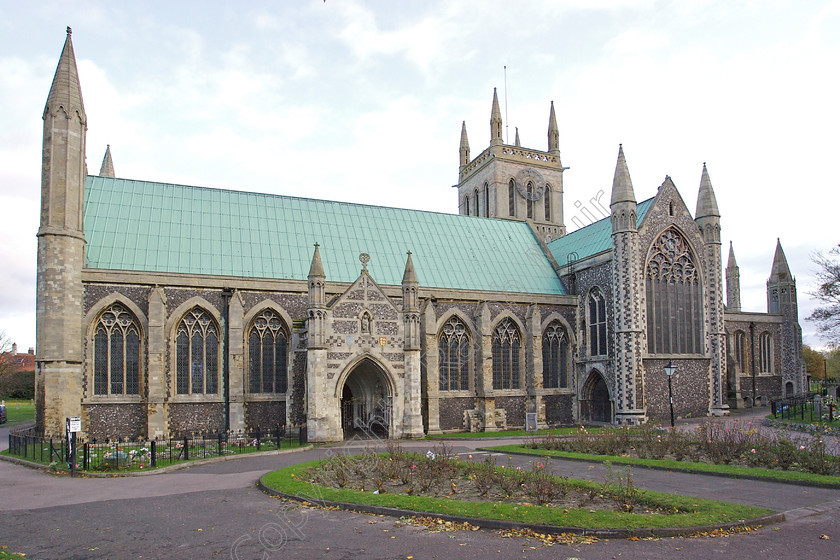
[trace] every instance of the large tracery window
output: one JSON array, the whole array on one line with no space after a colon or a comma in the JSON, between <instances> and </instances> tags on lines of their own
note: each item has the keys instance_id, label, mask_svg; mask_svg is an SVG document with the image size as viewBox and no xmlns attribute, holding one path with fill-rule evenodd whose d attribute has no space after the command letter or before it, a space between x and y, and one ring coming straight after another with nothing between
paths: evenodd
<instances>
[{"instance_id":1,"label":"large tracery window","mask_svg":"<svg viewBox=\"0 0 840 560\"><path fill-rule=\"evenodd\" d=\"M276 312L266 309L255 318L248 337L249 353L249 393L283 393L287 392L288 342L287 331L283 322Z\"/></svg>"},{"instance_id":2,"label":"large tracery window","mask_svg":"<svg viewBox=\"0 0 840 560\"><path fill-rule=\"evenodd\" d=\"M773 373L772 336L772 334L765 332L761 334L759 341L760 359L760 373Z\"/></svg>"},{"instance_id":3,"label":"large tracery window","mask_svg":"<svg viewBox=\"0 0 840 560\"><path fill-rule=\"evenodd\" d=\"M703 320L702 295L699 274L688 243L679 232L670 228L660 235L650 249L646 274L646 285L649 352L669 354L698 354L703 352Z\"/></svg>"},{"instance_id":4,"label":"large tracery window","mask_svg":"<svg viewBox=\"0 0 840 560\"><path fill-rule=\"evenodd\" d=\"M543 357L543 388L555 388L568 387L568 340L565 328L556 320L550 323L543 335L542 347Z\"/></svg>"},{"instance_id":5,"label":"large tracery window","mask_svg":"<svg viewBox=\"0 0 840 560\"><path fill-rule=\"evenodd\" d=\"M218 393L218 380L220 356L219 330L215 321L206 310L195 307L185 315L178 327L176 338L176 389L178 394L202 393L214 394Z\"/></svg>"},{"instance_id":6,"label":"large tracery window","mask_svg":"<svg viewBox=\"0 0 840 560\"><path fill-rule=\"evenodd\" d=\"M493 389L520 389L520 335L515 323L511 319L507 318L500 322L494 330L492 344L493 382Z\"/></svg>"},{"instance_id":7,"label":"large tracery window","mask_svg":"<svg viewBox=\"0 0 840 560\"><path fill-rule=\"evenodd\" d=\"M136 318L122 305L117 303L112 305L102 313L96 326L93 343L94 369L94 395L139 395L140 343L140 333Z\"/></svg>"},{"instance_id":8,"label":"large tracery window","mask_svg":"<svg viewBox=\"0 0 840 560\"><path fill-rule=\"evenodd\" d=\"M588 302L589 332L589 353L593 356L607 356L607 334L606 303L604 295L597 287L590 292Z\"/></svg>"},{"instance_id":9,"label":"large tracery window","mask_svg":"<svg viewBox=\"0 0 840 560\"><path fill-rule=\"evenodd\" d=\"M439 342L439 387L441 391L454 390L469 390L469 365L470 339L465 325L458 319L454 317L445 323L441 331Z\"/></svg>"}]
</instances>

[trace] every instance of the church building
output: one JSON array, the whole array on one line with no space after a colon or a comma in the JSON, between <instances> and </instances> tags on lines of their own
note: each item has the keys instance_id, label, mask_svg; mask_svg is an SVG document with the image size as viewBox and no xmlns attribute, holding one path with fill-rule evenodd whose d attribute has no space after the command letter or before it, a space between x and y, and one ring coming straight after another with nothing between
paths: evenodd
<instances>
[{"instance_id":1,"label":"church building","mask_svg":"<svg viewBox=\"0 0 840 560\"><path fill-rule=\"evenodd\" d=\"M69 30L45 107L40 227L38 231L36 424L47 435L63 434L65 417L81 416L84 435L98 438L165 437L188 433L306 425L309 441L337 441L359 432L414 438L433 433L521 428L532 417L540 427L579 423L639 424L669 416L666 365L673 365L674 408L678 416L724 415L730 408L765 404L769 399L806 391L795 283L779 243L767 285L767 313L741 310L738 271L732 247L724 277L720 236L721 216L705 163L701 171L697 207L693 215L668 176L652 198L637 201L623 147L619 146L608 217L568 233L564 222L563 175L555 107L549 107L547 151L504 144L498 99L493 92L490 146L472 158L465 123L461 127L457 215L119 178L108 147L98 175L89 175L86 163L87 120Z\"/></svg>"}]
</instances>

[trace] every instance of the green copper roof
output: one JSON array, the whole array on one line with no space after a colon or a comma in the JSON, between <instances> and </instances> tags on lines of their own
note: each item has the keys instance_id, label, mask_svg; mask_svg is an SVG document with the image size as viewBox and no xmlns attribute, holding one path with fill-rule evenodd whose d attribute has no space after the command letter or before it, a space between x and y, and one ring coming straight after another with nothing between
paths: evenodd
<instances>
[{"instance_id":1,"label":"green copper roof","mask_svg":"<svg viewBox=\"0 0 840 560\"><path fill-rule=\"evenodd\" d=\"M550 242L548 248L559 265L564 266L571 260L575 261L586 258L611 249L612 226L609 218L604 218ZM641 224L654 199L650 198L637 204L637 225Z\"/></svg>"},{"instance_id":2,"label":"green copper roof","mask_svg":"<svg viewBox=\"0 0 840 560\"><path fill-rule=\"evenodd\" d=\"M370 254L368 269L374 280L383 285L400 285L403 276L407 251L412 251L415 270L421 286L491 291L563 294L563 288L527 223L521 222L281 196L92 176L87 176L84 219L88 268L300 280L308 278L314 243L318 243L327 281L354 282L361 272L360 253Z\"/></svg>"}]
</instances>

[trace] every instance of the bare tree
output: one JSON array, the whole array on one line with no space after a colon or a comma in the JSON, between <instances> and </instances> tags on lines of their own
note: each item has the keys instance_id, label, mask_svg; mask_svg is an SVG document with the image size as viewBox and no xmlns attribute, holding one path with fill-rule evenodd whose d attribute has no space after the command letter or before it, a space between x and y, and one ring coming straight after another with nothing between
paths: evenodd
<instances>
[{"instance_id":1,"label":"bare tree","mask_svg":"<svg viewBox=\"0 0 840 560\"><path fill-rule=\"evenodd\" d=\"M15 371L15 366L12 354L11 353L13 345L10 338L7 336L5 331L0 330L0 378Z\"/></svg>"},{"instance_id":2,"label":"bare tree","mask_svg":"<svg viewBox=\"0 0 840 560\"><path fill-rule=\"evenodd\" d=\"M833 346L840 344L840 243L825 253L815 253L812 257L812 261L819 267L816 274L819 285L816 290L809 293L824 305L816 309L807 319L817 324L820 336Z\"/></svg>"}]
</instances>

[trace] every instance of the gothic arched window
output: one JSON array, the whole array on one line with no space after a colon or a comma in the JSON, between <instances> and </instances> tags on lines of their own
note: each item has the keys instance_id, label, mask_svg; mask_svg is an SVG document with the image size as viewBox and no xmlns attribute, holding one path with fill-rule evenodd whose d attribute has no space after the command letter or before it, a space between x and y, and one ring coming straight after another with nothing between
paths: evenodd
<instances>
[{"instance_id":1,"label":"gothic arched window","mask_svg":"<svg viewBox=\"0 0 840 560\"><path fill-rule=\"evenodd\" d=\"M735 335L735 340L734 357L738 372L743 373L747 371L747 365L746 358L747 354L746 341L746 334L742 331L737 331Z\"/></svg>"},{"instance_id":2,"label":"gothic arched window","mask_svg":"<svg viewBox=\"0 0 840 560\"><path fill-rule=\"evenodd\" d=\"M769 332L765 332L760 335L759 343L760 363L760 372L765 373L773 373L773 367L772 340L772 336Z\"/></svg>"},{"instance_id":3,"label":"gothic arched window","mask_svg":"<svg viewBox=\"0 0 840 560\"><path fill-rule=\"evenodd\" d=\"M185 314L178 327L176 338L176 389L178 394L202 393L211 394L218 394L218 380L220 357L219 329L214 319L206 310L196 307Z\"/></svg>"},{"instance_id":4,"label":"gothic arched window","mask_svg":"<svg viewBox=\"0 0 840 560\"><path fill-rule=\"evenodd\" d=\"M486 182L484 185L484 207L485 217L490 217L490 203L489 190L489 186Z\"/></svg>"},{"instance_id":5,"label":"gothic arched window","mask_svg":"<svg viewBox=\"0 0 840 560\"><path fill-rule=\"evenodd\" d=\"M93 342L93 391L95 395L139 395L140 357L140 332L137 321L131 313L121 304L115 302L100 315L95 330Z\"/></svg>"},{"instance_id":6,"label":"gothic arched window","mask_svg":"<svg viewBox=\"0 0 840 560\"><path fill-rule=\"evenodd\" d=\"M560 321L556 320L551 322L544 332L542 344L543 360L543 388L555 388L568 387L568 338L565 330Z\"/></svg>"},{"instance_id":7,"label":"gothic arched window","mask_svg":"<svg viewBox=\"0 0 840 560\"><path fill-rule=\"evenodd\" d=\"M551 221L551 203L550 201L551 197L550 195L551 191L550 187L547 183L544 193L544 211L545 221Z\"/></svg>"},{"instance_id":8,"label":"gothic arched window","mask_svg":"<svg viewBox=\"0 0 840 560\"><path fill-rule=\"evenodd\" d=\"M607 331L606 308L606 301L604 296L600 289L596 288L590 292L588 300L589 338L589 353L593 356L607 356Z\"/></svg>"},{"instance_id":9,"label":"gothic arched window","mask_svg":"<svg viewBox=\"0 0 840 560\"><path fill-rule=\"evenodd\" d=\"M464 215L470 215L470 204L469 195L465 195L464 200Z\"/></svg>"},{"instance_id":10,"label":"gothic arched window","mask_svg":"<svg viewBox=\"0 0 840 560\"><path fill-rule=\"evenodd\" d=\"M520 389L520 353L521 341L519 331L515 323L511 319L505 318L494 328L492 343L493 383L493 389Z\"/></svg>"},{"instance_id":11,"label":"gothic arched window","mask_svg":"<svg viewBox=\"0 0 840 560\"><path fill-rule=\"evenodd\" d=\"M454 390L469 390L470 341L468 332L464 324L454 316L445 323L440 333L439 344L439 387L441 391Z\"/></svg>"},{"instance_id":12,"label":"gothic arched window","mask_svg":"<svg viewBox=\"0 0 840 560\"><path fill-rule=\"evenodd\" d=\"M479 216L480 216L480 211L481 209L479 193L478 189L474 189L474 215Z\"/></svg>"},{"instance_id":13,"label":"gothic arched window","mask_svg":"<svg viewBox=\"0 0 840 560\"><path fill-rule=\"evenodd\" d=\"M252 325L248 336L249 358L249 393L283 393L287 392L288 346L288 337L286 328L282 320L277 313L271 310L265 310L257 316Z\"/></svg>"},{"instance_id":14,"label":"gothic arched window","mask_svg":"<svg viewBox=\"0 0 840 560\"><path fill-rule=\"evenodd\" d=\"M508 187L509 216L515 216L516 212L516 192L514 179L510 179Z\"/></svg>"},{"instance_id":15,"label":"gothic arched window","mask_svg":"<svg viewBox=\"0 0 840 560\"><path fill-rule=\"evenodd\" d=\"M703 318L702 295L699 274L688 243L680 233L673 229L668 229L657 238L649 252L646 279L648 338L649 352L669 354L703 354Z\"/></svg>"}]
</instances>

